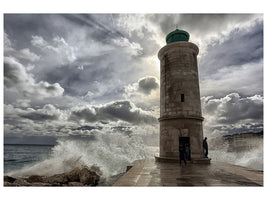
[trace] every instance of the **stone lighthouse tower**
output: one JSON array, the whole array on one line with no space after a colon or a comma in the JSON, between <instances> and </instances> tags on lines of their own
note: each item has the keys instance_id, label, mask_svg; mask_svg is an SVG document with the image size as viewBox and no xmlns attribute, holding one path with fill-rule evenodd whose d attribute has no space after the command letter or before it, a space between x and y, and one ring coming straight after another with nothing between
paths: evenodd
<instances>
[{"instance_id":1,"label":"stone lighthouse tower","mask_svg":"<svg viewBox=\"0 0 267 200\"><path fill-rule=\"evenodd\" d=\"M160 116L159 120L160 124L160 152L159 157L155 156L157 161L170 162L175 162L179 160L179 147L189 145L190 147L190 158L193 163L209 163L211 159L204 158L203 149L203 133L202 122L204 118L202 117L199 85L198 70L197 57L199 50L195 44L188 42L189 38L189 34L185 31L177 29L167 35L166 40L167 45L160 49L158 56L160 63Z\"/></svg>"}]
</instances>

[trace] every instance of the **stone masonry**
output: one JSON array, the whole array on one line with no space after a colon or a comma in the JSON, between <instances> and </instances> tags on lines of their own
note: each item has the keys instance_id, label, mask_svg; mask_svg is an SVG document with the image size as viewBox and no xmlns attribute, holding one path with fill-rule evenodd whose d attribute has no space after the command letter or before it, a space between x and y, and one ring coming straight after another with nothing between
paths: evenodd
<instances>
[{"instance_id":1,"label":"stone masonry","mask_svg":"<svg viewBox=\"0 0 267 200\"><path fill-rule=\"evenodd\" d=\"M199 50L197 46L190 42L181 41L168 44L161 49L158 54L160 61L160 116L159 120L160 124L160 157L179 159L179 141L183 138L188 138L191 149L191 159L194 160L202 159L204 157L202 144L203 138L203 132L202 123L203 119L201 109L198 72L197 57Z\"/></svg>"}]
</instances>

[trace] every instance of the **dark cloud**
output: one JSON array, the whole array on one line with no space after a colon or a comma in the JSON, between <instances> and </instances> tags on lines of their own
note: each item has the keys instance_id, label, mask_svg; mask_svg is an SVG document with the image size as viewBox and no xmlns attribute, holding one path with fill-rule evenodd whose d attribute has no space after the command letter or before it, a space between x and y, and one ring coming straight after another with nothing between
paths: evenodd
<instances>
[{"instance_id":1,"label":"dark cloud","mask_svg":"<svg viewBox=\"0 0 267 200\"><path fill-rule=\"evenodd\" d=\"M240 97L240 95L236 93L233 93L219 99L215 99L211 98L204 102L203 113L203 114L212 115L212 114L216 116L219 123L227 124L231 124L236 123L242 120L248 119L255 120L262 120L263 118L263 100L261 96L247 97L244 98Z\"/></svg>"},{"instance_id":2,"label":"dark cloud","mask_svg":"<svg viewBox=\"0 0 267 200\"><path fill-rule=\"evenodd\" d=\"M121 120L136 124L143 123L151 124L156 123L157 123L157 119L153 116L145 113L145 112L140 109L136 108L131 102L127 101L120 101L113 103L102 107L98 109L98 113L100 117L101 118L105 119Z\"/></svg>"},{"instance_id":3,"label":"dark cloud","mask_svg":"<svg viewBox=\"0 0 267 200\"><path fill-rule=\"evenodd\" d=\"M140 91L146 94L150 94L152 90L154 90L158 88L159 88L159 83L158 83L156 78L154 77L145 77L143 78L138 81L138 84L139 88L138 86L139 91Z\"/></svg>"},{"instance_id":4,"label":"dark cloud","mask_svg":"<svg viewBox=\"0 0 267 200\"><path fill-rule=\"evenodd\" d=\"M166 35L171 31L173 31L176 27L176 26L180 29L184 29L190 33L197 35L205 36L205 34L209 34L211 32L221 32L228 28L229 24L234 25L239 23L246 22L255 16L252 14L157 14L155 15L148 15L148 19L152 21L160 26L162 32Z\"/></svg>"},{"instance_id":5,"label":"dark cloud","mask_svg":"<svg viewBox=\"0 0 267 200\"><path fill-rule=\"evenodd\" d=\"M133 133L132 128L133 127L120 126L117 126L110 128L116 132L120 132L123 133L127 135L129 135Z\"/></svg>"},{"instance_id":6,"label":"dark cloud","mask_svg":"<svg viewBox=\"0 0 267 200\"><path fill-rule=\"evenodd\" d=\"M206 128L211 128L211 130L217 130L221 132L226 134L235 133L239 131L244 132L249 132L251 128L251 130L259 131L263 124L263 97L259 95L248 97L242 97L236 93L232 93L222 98L204 97L202 99L202 103L203 115L205 118L205 124Z\"/></svg>"},{"instance_id":7,"label":"dark cloud","mask_svg":"<svg viewBox=\"0 0 267 200\"><path fill-rule=\"evenodd\" d=\"M219 122L225 124L230 124L235 123L242 120L253 120L258 121L256 120L262 121L263 117L263 102L258 102L252 99L248 98L242 98L237 94L231 94L227 96L230 100L224 103L224 112L219 115L220 119Z\"/></svg>"},{"instance_id":8,"label":"dark cloud","mask_svg":"<svg viewBox=\"0 0 267 200\"><path fill-rule=\"evenodd\" d=\"M6 33L12 38L16 38L15 45L20 49L28 47L27 41L31 40L33 35L41 36L46 40L50 41L53 37L59 36L71 41L71 44L75 44L72 37L76 37L76 40L79 40L80 31L85 31L89 34L83 39L90 40L95 40L101 43L110 43L111 39L123 37L125 36L118 30L114 26L112 18L117 16L113 14L4 14L4 28Z\"/></svg>"},{"instance_id":9,"label":"dark cloud","mask_svg":"<svg viewBox=\"0 0 267 200\"><path fill-rule=\"evenodd\" d=\"M85 125L87 126L83 126L73 129L74 130L95 130L93 129L101 130L102 128L103 127L95 126L91 126Z\"/></svg>"},{"instance_id":10,"label":"dark cloud","mask_svg":"<svg viewBox=\"0 0 267 200\"><path fill-rule=\"evenodd\" d=\"M131 102L127 101L119 101L109 104L107 104L101 107L89 107L76 110L72 111L70 118L72 120L79 120L83 119L90 122L94 122L103 120L116 121L120 120L135 124L145 123L149 124L153 124L157 122L157 119L151 115L147 114L143 111L142 110L135 107Z\"/></svg>"},{"instance_id":11,"label":"dark cloud","mask_svg":"<svg viewBox=\"0 0 267 200\"><path fill-rule=\"evenodd\" d=\"M39 109L35 109L28 107L27 109L23 108L19 108L9 104L10 105L4 105L5 127L5 133L8 135L20 134L21 135L46 135L57 136L65 131L65 129L70 129L71 124L65 123L64 119L66 114L64 110L57 109L56 107L51 104L48 104Z\"/></svg>"},{"instance_id":12,"label":"dark cloud","mask_svg":"<svg viewBox=\"0 0 267 200\"><path fill-rule=\"evenodd\" d=\"M263 93L263 20L256 20L248 27L236 28L231 31L228 36L222 39L218 38L212 42L207 46L206 53L200 58L199 65L200 87L201 95L206 96L211 95L217 97L221 97L231 93L238 93L244 96L249 96L257 94L262 95Z\"/></svg>"},{"instance_id":13,"label":"dark cloud","mask_svg":"<svg viewBox=\"0 0 267 200\"><path fill-rule=\"evenodd\" d=\"M78 133L79 134L75 134L75 132L71 132L73 133L69 135L64 137L59 137L59 140L62 141L70 141L68 140L72 141L75 140L84 141L93 142L91 141L96 141L97 139L94 134L87 135L83 135Z\"/></svg>"},{"instance_id":14,"label":"dark cloud","mask_svg":"<svg viewBox=\"0 0 267 200\"><path fill-rule=\"evenodd\" d=\"M17 88L18 92L22 92L25 96L36 96L42 98L40 97L58 96L63 94L64 90L58 83L50 84L41 80L39 83L36 83L33 77L33 75L28 73L25 68L21 63L17 62L15 58L9 57L5 57L4 60L4 83L7 88L13 88L11 87Z\"/></svg>"},{"instance_id":15,"label":"dark cloud","mask_svg":"<svg viewBox=\"0 0 267 200\"><path fill-rule=\"evenodd\" d=\"M4 83L6 87L11 87L16 85L17 84L24 84L26 81L30 81L31 77L27 74L25 69L24 68L20 63L16 62L16 60L12 58L6 57L4 60Z\"/></svg>"},{"instance_id":16,"label":"dark cloud","mask_svg":"<svg viewBox=\"0 0 267 200\"><path fill-rule=\"evenodd\" d=\"M39 121L52 120L56 120L59 118L55 115L46 114L42 113L30 112L26 114L21 114L19 115L20 117L30 119L34 121Z\"/></svg>"},{"instance_id":17,"label":"dark cloud","mask_svg":"<svg viewBox=\"0 0 267 200\"><path fill-rule=\"evenodd\" d=\"M260 61L263 57L263 21L255 21L255 24L251 28L247 29L241 29L237 28L230 32L229 37L222 43L218 40L210 44L207 48L207 54L202 58L200 60L199 66L200 70L200 74L203 78L211 75L212 74L217 73L219 69L223 67L227 67L231 68L238 67L247 63L256 62Z\"/></svg>"},{"instance_id":18,"label":"dark cloud","mask_svg":"<svg viewBox=\"0 0 267 200\"><path fill-rule=\"evenodd\" d=\"M93 122L97 121L97 118L95 113L94 108L90 108L88 107L86 108L85 108L77 110L72 111L70 118L70 120L79 120L83 119L87 121Z\"/></svg>"},{"instance_id":19,"label":"dark cloud","mask_svg":"<svg viewBox=\"0 0 267 200\"><path fill-rule=\"evenodd\" d=\"M59 35L64 36L66 33L66 28L64 28L64 22L61 20L62 23L58 23L58 20L61 18L60 15L42 14L5 14L4 17L4 28L5 32L14 40L12 40L17 48L21 49L29 47L28 45L28 41L32 40L32 35L40 35L44 37L45 39L50 38L56 35Z\"/></svg>"},{"instance_id":20,"label":"dark cloud","mask_svg":"<svg viewBox=\"0 0 267 200\"><path fill-rule=\"evenodd\" d=\"M35 75L36 81L44 81L49 83L58 82L65 90L65 94L72 96L86 96L88 92L93 95L83 98L89 101L95 100L109 102L111 97L115 100L121 98L124 84L140 77L141 71L132 67L133 63L137 63L136 57L143 51L139 44L131 41L122 34L114 22L113 18L118 18L118 15L84 14L66 14L62 15L54 14L44 15L5 15L5 31L10 38L15 38L32 49L36 53L41 57L37 64L30 72ZM16 29L17 23L15 19L21 17L20 22L24 27L19 26L20 30ZM23 32L25 28L28 37L23 37L17 33ZM15 48L25 48L25 46L14 43ZM42 31L45 26L46 31ZM127 74L132 74L131 78Z\"/></svg>"},{"instance_id":21,"label":"dark cloud","mask_svg":"<svg viewBox=\"0 0 267 200\"><path fill-rule=\"evenodd\" d=\"M68 65L57 67L55 67L53 71L49 70L45 70L39 78L46 80L50 82L58 82L65 90L65 94L72 96L84 96L89 91L96 95L99 89L97 84L99 83L105 85L109 85L105 83L112 81L114 74L114 69L109 65L102 67L98 68L99 63L97 63L97 59L105 59L106 55L101 56L90 59L90 64L84 65L82 70L77 68L81 65L79 62ZM64 73L61 72L64 71Z\"/></svg>"},{"instance_id":22,"label":"dark cloud","mask_svg":"<svg viewBox=\"0 0 267 200\"><path fill-rule=\"evenodd\" d=\"M93 14L95 15L81 14L71 15L67 14L63 14L62 16L71 21L84 27L86 27L94 29L95 31L92 35L94 39L104 42L110 41L111 37L112 38L124 37L124 35L119 31L115 29L114 30L113 23L112 19L114 15L115 14L110 14L110 16L109 16L102 14ZM100 19L104 18L104 20Z\"/></svg>"}]
</instances>

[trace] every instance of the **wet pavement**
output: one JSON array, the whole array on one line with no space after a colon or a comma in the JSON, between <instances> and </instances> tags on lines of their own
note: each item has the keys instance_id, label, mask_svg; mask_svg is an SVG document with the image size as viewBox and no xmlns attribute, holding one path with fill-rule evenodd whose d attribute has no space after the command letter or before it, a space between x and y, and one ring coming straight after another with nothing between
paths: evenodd
<instances>
[{"instance_id":1,"label":"wet pavement","mask_svg":"<svg viewBox=\"0 0 267 200\"><path fill-rule=\"evenodd\" d=\"M131 164L132 168L125 173L119 180L117 180L113 186L263 186L263 172L261 171L253 170L245 167L234 165L229 164L221 162L217 162L211 161L211 164L193 164L189 163L185 166L183 162L181 167L178 163L158 163L153 159L136 160Z\"/></svg>"}]
</instances>

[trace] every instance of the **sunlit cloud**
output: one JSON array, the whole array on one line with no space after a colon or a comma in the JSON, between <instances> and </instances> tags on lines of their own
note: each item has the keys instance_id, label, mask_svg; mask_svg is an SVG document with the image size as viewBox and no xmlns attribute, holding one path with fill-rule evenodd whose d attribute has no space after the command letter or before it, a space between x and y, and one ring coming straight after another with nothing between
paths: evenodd
<instances>
[{"instance_id":1,"label":"sunlit cloud","mask_svg":"<svg viewBox=\"0 0 267 200\"><path fill-rule=\"evenodd\" d=\"M107 131L141 135L154 134L153 138L158 138L159 133L157 120L159 116L160 78L160 64L157 55L159 50L166 44L165 39L166 35L177 27L188 31L190 35L190 42L197 44L200 50L198 57L200 88L204 121L204 134L226 134L243 131L260 130L263 125L262 117L263 81L263 15L257 14L87 14L46 14L42 15L34 14L6 14L4 18L4 93L4 100L5 136L13 134L35 135L64 136L91 135Z\"/></svg>"}]
</instances>

